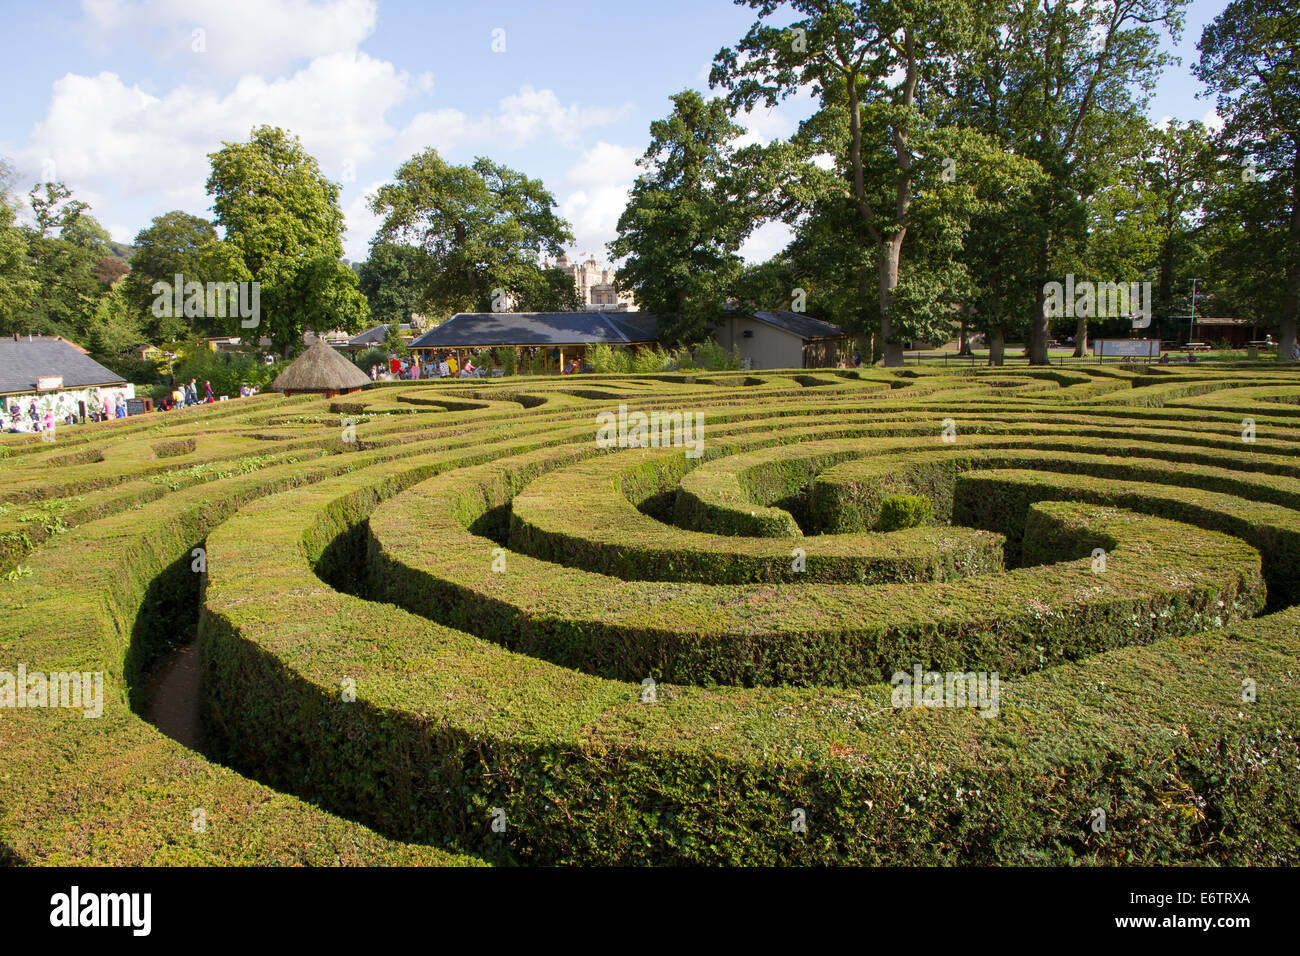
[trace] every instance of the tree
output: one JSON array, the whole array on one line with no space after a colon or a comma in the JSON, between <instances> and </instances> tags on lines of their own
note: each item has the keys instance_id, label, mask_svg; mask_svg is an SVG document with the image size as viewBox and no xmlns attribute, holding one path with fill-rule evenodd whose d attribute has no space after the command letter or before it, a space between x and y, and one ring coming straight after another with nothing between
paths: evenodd
<instances>
[{"instance_id":1,"label":"tree","mask_svg":"<svg viewBox=\"0 0 1300 956\"><path fill-rule=\"evenodd\" d=\"M753 226L753 219L732 180L733 142L745 131L729 120L727 103L720 99L705 100L695 91L687 90L672 96L673 110L667 118L650 124L651 143L637 164L642 170L618 223L618 237L607 246L612 257L626 260L616 274L619 289L633 292L641 307L658 317L658 339L670 346L690 346L705 339L722 316L730 285L740 275L742 262L737 250Z\"/></svg>"},{"instance_id":2,"label":"tree","mask_svg":"<svg viewBox=\"0 0 1300 956\"><path fill-rule=\"evenodd\" d=\"M24 232L15 225L16 209L9 188L12 178L12 168L0 159L0 332L16 332L15 315L27 307L38 290L28 260L28 241Z\"/></svg>"},{"instance_id":3,"label":"tree","mask_svg":"<svg viewBox=\"0 0 1300 956\"><path fill-rule=\"evenodd\" d=\"M558 268L543 268L535 270L524 270L516 285L516 310L529 312L550 312L581 311L584 305L572 275Z\"/></svg>"},{"instance_id":4,"label":"tree","mask_svg":"<svg viewBox=\"0 0 1300 956\"><path fill-rule=\"evenodd\" d=\"M438 314L499 309L508 300L521 301L528 286L536 281L541 255L559 256L564 244L574 241L567 223L555 213L555 199L539 181L480 156L469 166L450 166L432 147L410 158L397 171L395 183L382 186L370 200L370 210L384 218L374 242L406 244L422 250L420 312Z\"/></svg>"},{"instance_id":5,"label":"tree","mask_svg":"<svg viewBox=\"0 0 1300 956\"><path fill-rule=\"evenodd\" d=\"M145 341L137 313L131 307L126 297L122 286L118 285L109 290L94 303L88 324L86 339L86 345L95 355L118 356Z\"/></svg>"},{"instance_id":6,"label":"tree","mask_svg":"<svg viewBox=\"0 0 1300 956\"><path fill-rule=\"evenodd\" d=\"M196 325L193 317L166 313L160 316L154 313L153 305L159 294L154 291L155 284L160 282L172 287L178 274L187 282L232 282L251 281L251 275L244 264L239 250L232 244L219 240L214 224L203 218L177 210L156 217L135 236L135 251L130 264L131 270L124 283L126 300L143 322L144 335L154 344L175 340L189 333L219 333L225 323L200 317Z\"/></svg>"},{"instance_id":7,"label":"tree","mask_svg":"<svg viewBox=\"0 0 1300 956\"><path fill-rule=\"evenodd\" d=\"M1021 242L1032 246L1037 258L1032 281L1038 297L1031 318L1029 352L1031 364L1047 364L1051 334L1045 287L1055 273L1072 270L1087 229L1087 202L1096 187L1100 170L1124 155L1130 127L1144 124L1141 107L1170 56L1161 52L1157 28L1164 27L1176 38L1186 0L987 0L980 4L981 54L964 57L954 86L967 121L1021 156L1036 161L1048 177L1036 190L1036 214L1022 221Z\"/></svg>"},{"instance_id":8,"label":"tree","mask_svg":"<svg viewBox=\"0 0 1300 956\"><path fill-rule=\"evenodd\" d=\"M798 0L782 6L765 0L736 0L757 10L760 18L734 49L724 48L715 59L709 82L726 88L732 109L751 109L760 102L770 107L801 89L810 88L821 100L821 111L800 130L805 138L818 140L838 163L822 177L821 191L843 195L856 215L856 226L872 249L876 271L875 308L887 365L902 365L902 346L908 338L928 338L945 325L945 304L955 273L935 283L922 270L901 290L905 243L914 226L914 201L940 173L939 162L953 154L934 151L969 139L945 134L940 126L941 110L958 57L977 58L979 38L971 5L963 0L872 0L850 5ZM764 22L789 6L804 17L784 29ZM930 224L949 236L955 220L942 225L936 218Z\"/></svg>"},{"instance_id":9,"label":"tree","mask_svg":"<svg viewBox=\"0 0 1300 956\"><path fill-rule=\"evenodd\" d=\"M70 191L60 183L46 183L43 197L40 188L34 188L29 195L37 225L26 233L30 274L35 283L35 293L24 308L10 319L5 332L12 331L62 336L77 341L85 340L96 302L109 288L96 273L96 266L112 252L107 233L88 213L89 205L70 198ZM57 228L58 235L49 234Z\"/></svg>"},{"instance_id":10,"label":"tree","mask_svg":"<svg viewBox=\"0 0 1300 956\"><path fill-rule=\"evenodd\" d=\"M50 231L64 232L73 225L83 212L90 208L85 202L71 199L71 192L66 185L60 182L46 182L34 186L28 195L36 224L36 233L39 238L45 238ZM107 241L107 232L103 236Z\"/></svg>"},{"instance_id":11,"label":"tree","mask_svg":"<svg viewBox=\"0 0 1300 956\"><path fill-rule=\"evenodd\" d=\"M1287 288L1285 280L1289 251L1285 240L1289 230L1292 204L1285 177L1276 175L1243 183L1241 167L1233 166L1226 170L1207 198L1203 229L1197 251L1203 256L1204 268L1189 274L1202 279L1197 289L1197 312L1203 315L1211 308L1219 314L1249 319L1254 325L1277 327L1286 305ZM1186 314L1190 314L1190 295L1180 300ZM1281 354L1284 361L1291 354L1283 350Z\"/></svg>"},{"instance_id":12,"label":"tree","mask_svg":"<svg viewBox=\"0 0 1300 956\"><path fill-rule=\"evenodd\" d=\"M306 153L297 138L278 128L263 126L253 130L248 143L226 143L212 155L207 190L212 197L217 224L224 228L227 241L237 250L244 267L260 287L261 323L257 334L269 336L279 348L301 343L305 330L321 332L335 328L360 332L368 316L368 304L358 289L356 273L341 263L344 220L339 204L339 186L324 177L315 158ZM239 316L224 320L232 333L241 330Z\"/></svg>"},{"instance_id":13,"label":"tree","mask_svg":"<svg viewBox=\"0 0 1300 956\"><path fill-rule=\"evenodd\" d=\"M1283 219L1268 230L1277 246L1282 264L1281 300L1276 315L1279 329L1280 355L1290 361L1296 345L1297 322L1300 317L1300 11L1280 0L1232 0L1221 14L1206 27L1198 44L1201 57L1192 70L1217 98L1216 108L1225 122L1218 141L1241 165L1242 190L1266 193L1283 203ZM1272 219L1266 207L1246 199L1238 207L1263 214L1264 221Z\"/></svg>"},{"instance_id":14,"label":"tree","mask_svg":"<svg viewBox=\"0 0 1300 956\"><path fill-rule=\"evenodd\" d=\"M1078 257L1080 271L1093 278L1122 282L1153 281L1153 325L1146 334L1156 338L1177 335L1180 330L1174 316L1181 303L1180 294L1192 276L1200 274L1204 259L1200 241L1204 205L1215 177L1214 158L1204 126L1196 122L1184 125L1175 121L1162 128L1145 125L1133 131L1140 144L1132 156L1116 157L1107 171L1098 174L1098 185L1088 205L1088 231ZM1086 347L1087 319L1079 318L1076 355L1083 355Z\"/></svg>"},{"instance_id":15,"label":"tree","mask_svg":"<svg viewBox=\"0 0 1300 956\"><path fill-rule=\"evenodd\" d=\"M404 357L408 354L409 348L401 331L400 324L394 322L388 324L385 334L384 344L389 353Z\"/></svg>"},{"instance_id":16,"label":"tree","mask_svg":"<svg viewBox=\"0 0 1300 956\"><path fill-rule=\"evenodd\" d=\"M368 300L372 322L392 324L408 322L412 314L418 312L423 281L424 254L414 246L377 242L372 244L369 257L356 268L360 290Z\"/></svg>"}]
</instances>

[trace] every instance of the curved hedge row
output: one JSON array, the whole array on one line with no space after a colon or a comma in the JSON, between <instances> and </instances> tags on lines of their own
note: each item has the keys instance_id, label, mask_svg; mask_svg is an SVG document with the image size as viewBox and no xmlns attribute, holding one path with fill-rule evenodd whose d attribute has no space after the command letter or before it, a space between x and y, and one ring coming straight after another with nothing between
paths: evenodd
<instances>
[{"instance_id":1,"label":"curved hedge row","mask_svg":"<svg viewBox=\"0 0 1300 956\"><path fill-rule=\"evenodd\" d=\"M1294 413L1286 403L1241 403L1258 425L1256 442L1242 444L1242 411L1221 392L1250 375L1195 370L1221 387L1153 409L1125 402L1153 382L1110 368L1024 374L746 373L383 385L332 411L328 399L252 400L190 419L150 416L123 429L61 431L78 460L57 478L48 450L0 439L24 506L45 501L68 521L22 546L12 580L0 579L0 652L31 667L103 666L113 693L100 720L35 708L0 716L0 852L24 862L240 862L835 863L1300 863L1300 634ZM198 616L204 677L204 755L164 737L140 718L149 668ZM597 449L594 416L620 402L645 410L701 410L707 418L705 463L692 470L667 450ZM730 510L780 510L799 533L780 538L692 532L668 523L687 494L714 505L708 474L739 489ZM999 667L1000 691L989 708L900 705L888 671L935 667L972 674ZM878 528L877 504L904 530L823 534L814 505ZM152 442L198 440L183 464L147 460ZM806 552L807 571L782 571L794 546ZM189 571L194 546L206 545L206 576ZM193 809L207 808L207 833L190 830ZM954 418L957 442L940 440L942 419ZM1097 807L1108 815L1105 833L1088 827ZM348 417L357 441L339 439Z\"/></svg>"}]
</instances>

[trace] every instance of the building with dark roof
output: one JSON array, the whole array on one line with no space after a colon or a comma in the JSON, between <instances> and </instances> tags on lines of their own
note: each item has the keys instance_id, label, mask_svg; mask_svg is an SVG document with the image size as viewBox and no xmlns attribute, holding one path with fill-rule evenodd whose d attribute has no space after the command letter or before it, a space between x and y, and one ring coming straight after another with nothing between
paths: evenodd
<instances>
[{"instance_id":1,"label":"building with dark roof","mask_svg":"<svg viewBox=\"0 0 1300 956\"><path fill-rule=\"evenodd\" d=\"M1193 321L1192 341L1214 345L1223 342L1234 348L1246 348L1250 342L1262 338L1261 330L1248 320L1243 318L1215 317L1204 317L1198 316Z\"/></svg>"},{"instance_id":2,"label":"building with dark roof","mask_svg":"<svg viewBox=\"0 0 1300 956\"><path fill-rule=\"evenodd\" d=\"M0 337L0 428L9 428L15 423L14 408L20 409L17 418L26 419L33 403L41 418L49 411L60 423L70 416L80 420L92 412L103 413L105 401L113 408L119 397L125 400L134 398L134 386L120 376L96 362L71 343L60 337Z\"/></svg>"},{"instance_id":3,"label":"building with dark roof","mask_svg":"<svg viewBox=\"0 0 1300 956\"><path fill-rule=\"evenodd\" d=\"M653 319L649 319L650 331L645 328L648 317L638 316L638 325L627 321L627 313L618 315L599 311L526 313L458 313L416 339L410 347L415 350L482 348L502 346L583 346L600 343L611 345L646 344L654 342Z\"/></svg>"},{"instance_id":4,"label":"building with dark roof","mask_svg":"<svg viewBox=\"0 0 1300 956\"><path fill-rule=\"evenodd\" d=\"M587 347L596 344L633 347L655 344L655 318L642 313L625 312L616 314L598 311L579 312L523 313L458 313L413 341L410 348L426 361L443 352L479 351L486 348L509 347L545 350L548 367L560 367L569 359L581 358Z\"/></svg>"},{"instance_id":5,"label":"building with dark roof","mask_svg":"<svg viewBox=\"0 0 1300 956\"><path fill-rule=\"evenodd\" d=\"M368 348L384 346L388 333L389 324L380 324L349 339L344 347L354 352ZM405 336L411 330L411 325L407 323L401 323L398 330Z\"/></svg>"},{"instance_id":6,"label":"building with dark roof","mask_svg":"<svg viewBox=\"0 0 1300 956\"><path fill-rule=\"evenodd\" d=\"M737 349L749 369L769 369L833 367L852 350L852 337L839 326L803 314L781 310L748 313L736 312L725 319L715 328L713 338L725 349Z\"/></svg>"}]
</instances>

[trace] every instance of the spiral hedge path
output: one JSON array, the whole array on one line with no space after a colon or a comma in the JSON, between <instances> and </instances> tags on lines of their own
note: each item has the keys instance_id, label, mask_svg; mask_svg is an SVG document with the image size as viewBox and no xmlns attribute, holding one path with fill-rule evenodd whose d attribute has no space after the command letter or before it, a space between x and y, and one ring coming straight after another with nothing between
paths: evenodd
<instances>
[{"instance_id":1,"label":"spiral hedge path","mask_svg":"<svg viewBox=\"0 0 1300 956\"><path fill-rule=\"evenodd\" d=\"M4 435L0 448L0 671L103 672L107 701L98 719L60 707L0 708L0 860L13 863L594 864L1298 863L1300 848L1300 378L1283 370L1085 368L1029 370L712 373L385 384L339 399L264 397L59 431L54 442ZM170 739L142 718L150 672L198 633L203 754ZM612 447L596 438L621 407L624 415L703 416L699 443ZM996 682L992 705L936 706L895 692L896 676L932 673Z\"/></svg>"}]
</instances>

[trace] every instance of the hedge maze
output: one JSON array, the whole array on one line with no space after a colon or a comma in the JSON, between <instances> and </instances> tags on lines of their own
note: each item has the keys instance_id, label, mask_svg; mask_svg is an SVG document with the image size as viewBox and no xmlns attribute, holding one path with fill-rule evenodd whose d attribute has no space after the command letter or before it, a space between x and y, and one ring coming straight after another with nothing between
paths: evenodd
<instances>
[{"instance_id":1,"label":"hedge maze","mask_svg":"<svg viewBox=\"0 0 1300 956\"><path fill-rule=\"evenodd\" d=\"M339 400L271 396L60 431L55 442L5 435L0 453L0 670L104 673L103 716L41 705L0 709L0 861L36 864L1021 864L1300 863L1300 380L1277 371L1097 369L681 374L385 384ZM204 732L199 753L145 721L150 673L196 634L202 686L192 702ZM619 410L663 424L658 441L597 442L598 416ZM698 456L670 439L701 415ZM900 675L922 681L900 702Z\"/></svg>"}]
</instances>

